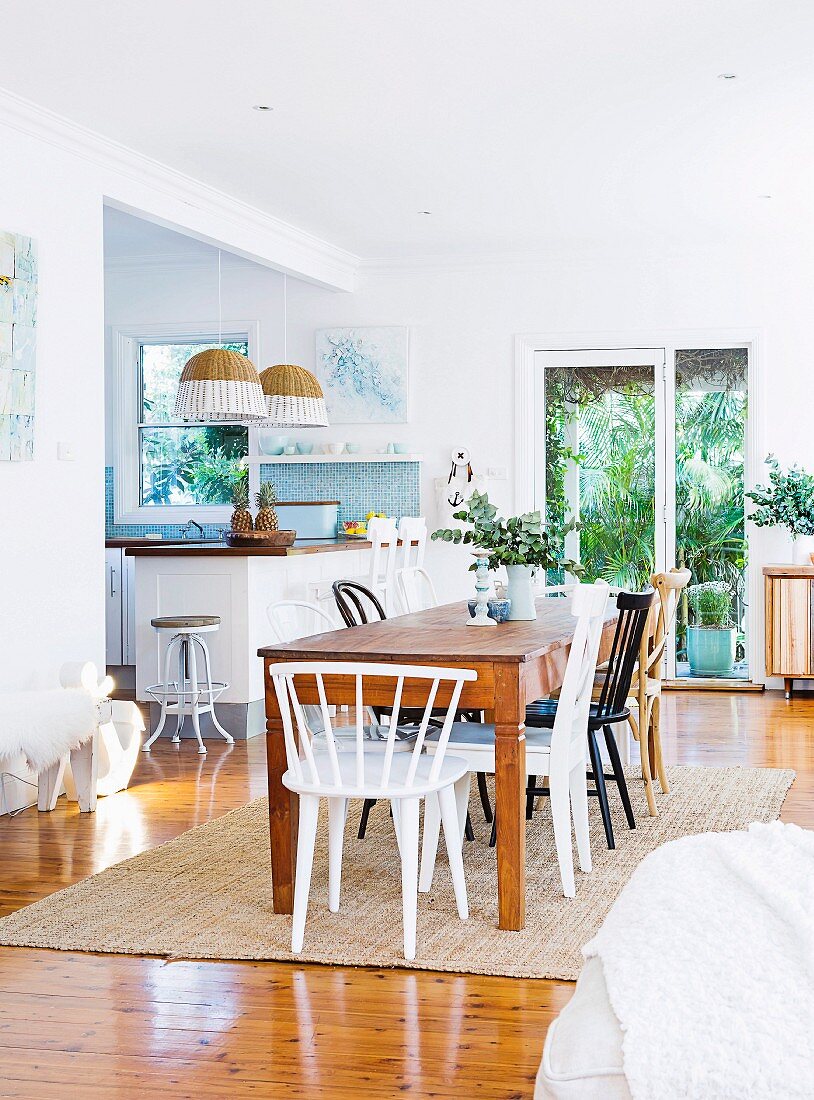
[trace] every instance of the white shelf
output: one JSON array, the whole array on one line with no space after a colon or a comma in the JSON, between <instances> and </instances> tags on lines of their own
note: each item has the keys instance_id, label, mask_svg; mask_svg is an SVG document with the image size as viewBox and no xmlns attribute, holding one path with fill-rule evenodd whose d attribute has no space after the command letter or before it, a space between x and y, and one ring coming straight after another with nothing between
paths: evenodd
<instances>
[{"instance_id":1,"label":"white shelf","mask_svg":"<svg viewBox=\"0 0 814 1100\"><path fill-rule=\"evenodd\" d=\"M335 454L314 453L309 455L300 454L271 456L267 455L252 455L244 457L241 462L246 465L252 464L331 463L339 463L418 462L422 461L423 455L413 454L379 453L375 454L351 454L347 453Z\"/></svg>"}]
</instances>

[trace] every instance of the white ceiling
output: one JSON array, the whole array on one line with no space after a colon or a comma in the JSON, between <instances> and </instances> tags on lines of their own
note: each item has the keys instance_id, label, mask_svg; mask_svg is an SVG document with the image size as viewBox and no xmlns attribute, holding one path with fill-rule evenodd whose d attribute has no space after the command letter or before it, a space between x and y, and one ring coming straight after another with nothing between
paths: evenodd
<instances>
[{"instance_id":1,"label":"white ceiling","mask_svg":"<svg viewBox=\"0 0 814 1100\"><path fill-rule=\"evenodd\" d=\"M752 234L809 234L814 174L814 4L809 0L578 0L346 0L342 3L281 0L142 0L137 4L99 4L97 0L30 0L4 6L0 85L366 258L525 252L562 245L707 242ZM274 106L272 113L251 110L258 103Z\"/></svg>"}]
</instances>

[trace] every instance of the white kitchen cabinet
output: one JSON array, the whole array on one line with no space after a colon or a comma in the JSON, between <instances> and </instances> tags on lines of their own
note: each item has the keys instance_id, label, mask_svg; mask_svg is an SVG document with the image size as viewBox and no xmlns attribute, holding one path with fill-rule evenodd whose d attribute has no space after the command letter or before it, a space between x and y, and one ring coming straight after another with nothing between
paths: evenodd
<instances>
[{"instance_id":1,"label":"white kitchen cabinet","mask_svg":"<svg viewBox=\"0 0 814 1100\"><path fill-rule=\"evenodd\" d=\"M127 555L122 550L122 560L123 592L122 596L123 612L122 639L122 665L135 665L136 661L135 638L135 558Z\"/></svg>"},{"instance_id":2,"label":"white kitchen cabinet","mask_svg":"<svg viewBox=\"0 0 814 1100\"><path fill-rule=\"evenodd\" d=\"M106 662L108 666L135 665L135 586L134 559L127 556L122 548L108 548L105 553L106 567Z\"/></svg>"},{"instance_id":3,"label":"white kitchen cabinet","mask_svg":"<svg viewBox=\"0 0 814 1100\"><path fill-rule=\"evenodd\" d=\"M106 625L106 662L108 666L123 664L122 627L123 627L122 572L123 553L121 549L109 549L105 550L105 576L106 594L105 603Z\"/></svg>"}]
</instances>

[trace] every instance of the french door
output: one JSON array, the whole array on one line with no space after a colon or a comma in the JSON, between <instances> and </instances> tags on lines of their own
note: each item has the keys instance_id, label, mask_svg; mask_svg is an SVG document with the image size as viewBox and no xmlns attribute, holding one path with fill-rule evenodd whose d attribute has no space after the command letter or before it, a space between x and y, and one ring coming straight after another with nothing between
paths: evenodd
<instances>
[{"instance_id":1,"label":"french door","mask_svg":"<svg viewBox=\"0 0 814 1100\"><path fill-rule=\"evenodd\" d=\"M548 524L561 525L573 515L581 526L566 538L566 557L581 561L588 580L602 577L614 585L634 590L646 585L651 574L678 565L691 568L693 585L702 584L718 595L719 622L710 624L699 612L700 589L681 599L667 670L669 678L748 679L748 592L743 490L747 432L748 348L642 347L638 348L535 350L533 368L534 436L532 466L535 506L543 510ZM703 660L708 650L717 656Z\"/></svg>"}]
</instances>

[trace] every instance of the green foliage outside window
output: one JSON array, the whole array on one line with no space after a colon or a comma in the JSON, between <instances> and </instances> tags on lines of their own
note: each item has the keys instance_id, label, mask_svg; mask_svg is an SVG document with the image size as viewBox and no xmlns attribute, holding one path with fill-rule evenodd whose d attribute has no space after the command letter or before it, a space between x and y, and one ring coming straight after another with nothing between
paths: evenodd
<instances>
[{"instance_id":1,"label":"green foliage outside window","mask_svg":"<svg viewBox=\"0 0 814 1100\"><path fill-rule=\"evenodd\" d=\"M219 346L246 355L249 347L245 341L216 343L199 341L187 343L143 344L141 351L141 426L139 433L141 472L141 501L143 505L229 505L237 460L248 453L248 428L238 424L220 424L179 426L171 424L179 378L186 361L198 352Z\"/></svg>"}]
</instances>

